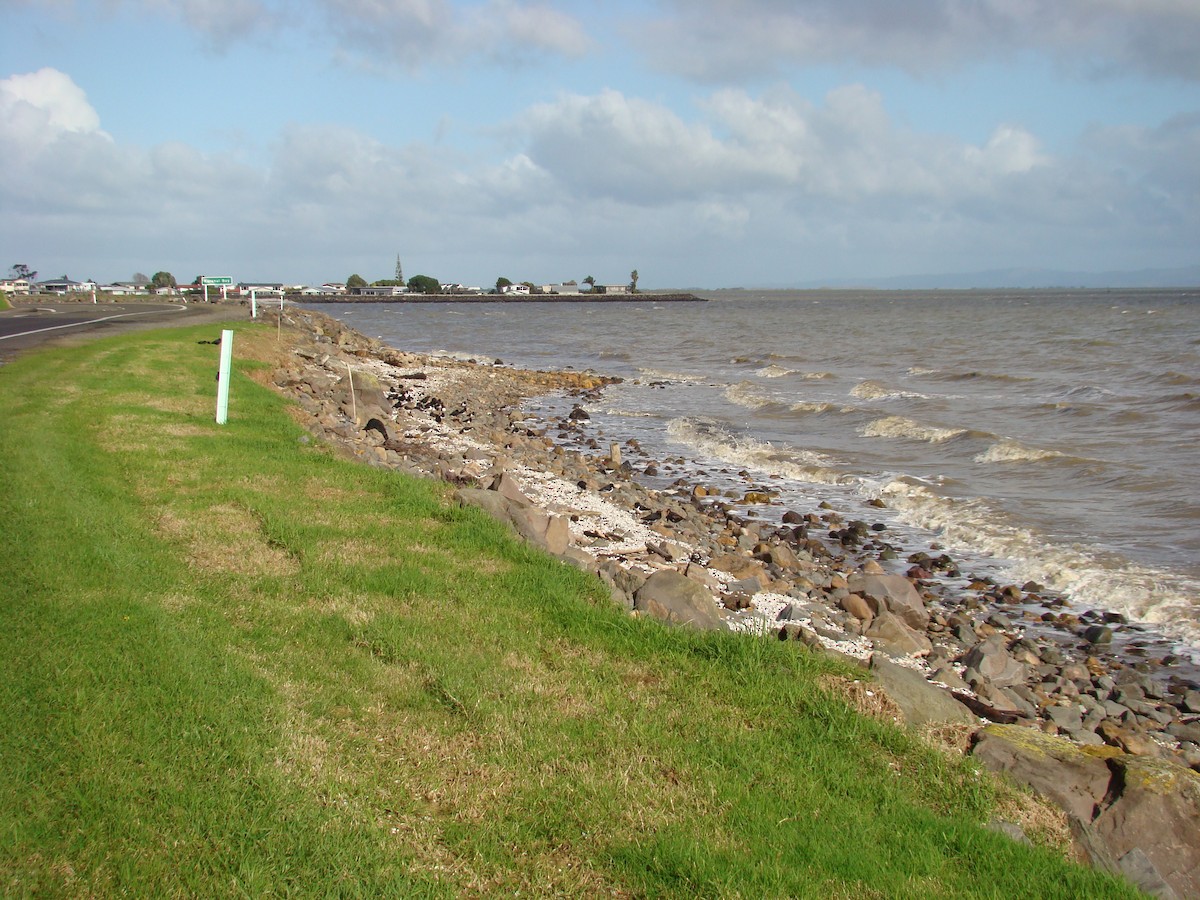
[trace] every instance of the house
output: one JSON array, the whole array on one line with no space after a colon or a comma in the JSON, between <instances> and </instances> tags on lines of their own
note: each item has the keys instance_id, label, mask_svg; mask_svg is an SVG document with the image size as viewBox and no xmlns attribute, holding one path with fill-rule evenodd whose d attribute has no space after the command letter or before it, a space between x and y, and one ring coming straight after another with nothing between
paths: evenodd
<instances>
[{"instance_id":1,"label":"house","mask_svg":"<svg viewBox=\"0 0 1200 900\"><path fill-rule=\"evenodd\" d=\"M507 295L523 295L528 296L531 292L529 286L524 284L509 284L501 287L500 292Z\"/></svg>"},{"instance_id":2,"label":"house","mask_svg":"<svg viewBox=\"0 0 1200 900\"><path fill-rule=\"evenodd\" d=\"M408 292L407 287L402 285L369 285L351 289L351 293L359 296L370 297L388 297L397 296Z\"/></svg>"},{"instance_id":3,"label":"house","mask_svg":"<svg viewBox=\"0 0 1200 900\"><path fill-rule=\"evenodd\" d=\"M253 291L256 296L273 297L277 297L282 298L284 291L284 283L251 282L242 282L237 285L237 292L243 295L248 295Z\"/></svg>"},{"instance_id":4,"label":"house","mask_svg":"<svg viewBox=\"0 0 1200 900\"><path fill-rule=\"evenodd\" d=\"M63 277L39 282L35 285L38 293L65 295L71 293L87 293L95 290L97 286L94 281L76 282L64 276Z\"/></svg>"},{"instance_id":5,"label":"house","mask_svg":"<svg viewBox=\"0 0 1200 900\"><path fill-rule=\"evenodd\" d=\"M610 285L603 285L597 284L592 287L592 293L609 294L626 294L630 293L630 287L628 284Z\"/></svg>"},{"instance_id":6,"label":"house","mask_svg":"<svg viewBox=\"0 0 1200 900\"><path fill-rule=\"evenodd\" d=\"M143 295L149 293L150 289L149 285L138 284L133 282L115 282L108 285L100 285L99 290L105 293L116 296Z\"/></svg>"},{"instance_id":7,"label":"house","mask_svg":"<svg viewBox=\"0 0 1200 900\"><path fill-rule=\"evenodd\" d=\"M579 285L575 282L567 282L554 285L547 285L543 292L559 295L576 295L580 294L580 290Z\"/></svg>"},{"instance_id":8,"label":"house","mask_svg":"<svg viewBox=\"0 0 1200 900\"><path fill-rule=\"evenodd\" d=\"M30 282L24 278L0 280L0 290L8 294L30 294Z\"/></svg>"}]
</instances>

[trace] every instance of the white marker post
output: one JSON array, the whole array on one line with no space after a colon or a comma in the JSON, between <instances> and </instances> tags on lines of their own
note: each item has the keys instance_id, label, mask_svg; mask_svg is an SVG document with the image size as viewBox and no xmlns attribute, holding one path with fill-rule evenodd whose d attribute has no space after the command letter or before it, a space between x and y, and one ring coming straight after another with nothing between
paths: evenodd
<instances>
[{"instance_id":1,"label":"white marker post","mask_svg":"<svg viewBox=\"0 0 1200 900\"><path fill-rule=\"evenodd\" d=\"M233 330L223 330L221 338L216 415L216 423L222 425L227 423L229 385L231 369L233 342Z\"/></svg>"},{"instance_id":2,"label":"white marker post","mask_svg":"<svg viewBox=\"0 0 1200 900\"><path fill-rule=\"evenodd\" d=\"M250 295L251 303L251 314L253 319L257 318L256 291L255 289L251 289Z\"/></svg>"}]
</instances>

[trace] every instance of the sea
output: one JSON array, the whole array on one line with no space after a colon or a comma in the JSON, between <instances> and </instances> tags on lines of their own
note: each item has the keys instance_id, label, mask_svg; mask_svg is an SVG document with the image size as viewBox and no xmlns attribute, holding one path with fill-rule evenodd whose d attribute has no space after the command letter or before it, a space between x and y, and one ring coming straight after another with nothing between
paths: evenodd
<instances>
[{"instance_id":1,"label":"sea","mask_svg":"<svg viewBox=\"0 0 1200 900\"><path fill-rule=\"evenodd\" d=\"M1018 584L1034 581L1067 597L1074 607L1115 612L1152 627L1194 666L1200 661L1200 289L1048 291L697 291L707 302L528 303L324 304L314 307L396 348L535 368L588 370L624 379L584 405L601 446L633 440L650 459L661 461L659 483L679 478L734 491L753 485L771 489L777 501L752 512L767 521L788 509L810 512L823 501L848 519L881 520L905 548L945 550L970 574ZM552 397L537 401L530 413L553 418L569 412L575 400Z\"/></svg>"}]
</instances>

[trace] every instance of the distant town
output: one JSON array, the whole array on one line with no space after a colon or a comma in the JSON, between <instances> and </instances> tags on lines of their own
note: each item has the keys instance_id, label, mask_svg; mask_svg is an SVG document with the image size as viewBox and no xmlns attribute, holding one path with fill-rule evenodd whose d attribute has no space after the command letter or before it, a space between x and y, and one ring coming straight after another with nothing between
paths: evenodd
<instances>
[{"instance_id":1,"label":"distant town","mask_svg":"<svg viewBox=\"0 0 1200 900\"><path fill-rule=\"evenodd\" d=\"M499 277L493 287L470 286L459 283L444 283L430 276L418 275L404 280L402 266L397 258L395 277L368 282L359 274L352 274L343 282L327 282L319 285L297 284L269 281L235 280L229 275L199 275L188 283L179 283L171 273L159 270L152 277L136 272L131 280L103 283L91 279L75 280L67 276L39 280L38 273L24 264L13 264L7 277L0 280L0 289L9 295L75 295L196 297L210 300L254 298L261 299L325 300L346 298L377 299L401 298L408 295L468 298L492 295L514 298L536 296L567 298L585 295L625 295L638 293L636 269L632 271L628 282L613 284L598 283L594 277L549 284L537 284L527 281L515 282L505 277Z\"/></svg>"}]
</instances>

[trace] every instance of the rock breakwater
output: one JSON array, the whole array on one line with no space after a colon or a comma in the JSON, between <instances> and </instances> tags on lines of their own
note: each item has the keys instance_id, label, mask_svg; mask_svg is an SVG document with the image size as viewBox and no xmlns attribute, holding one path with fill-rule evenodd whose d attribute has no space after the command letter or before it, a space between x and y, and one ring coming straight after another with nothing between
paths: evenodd
<instances>
[{"instance_id":1,"label":"rock breakwater","mask_svg":"<svg viewBox=\"0 0 1200 900\"><path fill-rule=\"evenodd\" d=\"M452 482L461 503L479 506L563 561L595 574L629 613L702 628L727 629L802 643L862 663L912 727L952 724L971 730L979 760L1026 783L1064 808L1075 824L1079 844L1094 863L1121 871L1159 896L1200 894L1200 684L1173 669L1166 655L1140 656L1136 629L1116 614L1071 609L1065 600L1035 584L1009 585L976 578L965 591L946 589L946 575L962 576L954 559L937 549L904 548L891 540L886 523L844 518L836 509L776 510L777 521L766 521L760 511L773 505L772 489L744 474L744 491L713 490L699 479L679 480L662 490L643 482L670 461L650 459L635 441L612 439L593 431L585 406L615 380L588 372L540 372L402 352L370 339L313 310L288 310L296 342L268 377L294 401L305 427L356 460ZM570 412L549 421L523 411L524 401L551 391L573 399ZM1077 770L1088 773L1082 786L1061 789ZM1176 832L1170 837L1149 827L1156 818Z\"/></svg>"}]
</instances>

